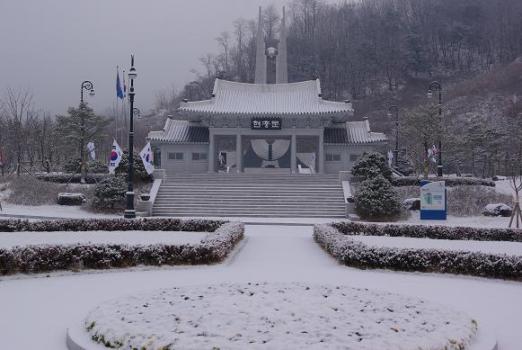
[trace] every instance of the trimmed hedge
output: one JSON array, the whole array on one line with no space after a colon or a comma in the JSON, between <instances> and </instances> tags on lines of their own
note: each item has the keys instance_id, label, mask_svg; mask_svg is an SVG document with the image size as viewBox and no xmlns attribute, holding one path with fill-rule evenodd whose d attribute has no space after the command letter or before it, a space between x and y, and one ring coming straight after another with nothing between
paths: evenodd
<instances>
[{"instance_id":1,"label":"trimmed hedge","mask_svg":"<svg viewBox=\"0 0 522 350\"><path fill-rule=\"evenodd\" d=\"M386 224L381 225L351 222L339 222L331 225L336 229L343 234L348 235L382 236L399 237L424 238L452 240L500 241L522 242L522 230L513 229L491 228L467 227L434 226L422 225L408 225Z\"/></svg>"},{"instance_id":2,"label":"trimmed hedge","mask_svg":"<svg viewBox=\"0 0 522 350\"><path fill-rule=\"evenodd\" d=\"M490 180L477 178L455 177L445 177L443 178L431 177L427 179L432 182L441 181L445 181L446 186L450 187L463 186L479 186L477 185L492 187L496 186L494 181ZM425 179L414 177L396 177L391 180L392 185L397 187L410 186L420 186L420 182Z\"/></svg>"},{"instance_id":3,"label":"trimmed hedge","mask_svg":"<svg viewBox=\"0 0 522 350\"><path fill-rule=\"evenodd\" d=\"M432 249L411 249L380 247L371 247L363 243L352 240L349 235L342 233L331 225L315 225L314 230L314 240L337 260L346 265L366 269L387 269L412 272L428 272L462 274L483 277L517 280L522 280L522 256L497 255L477 252L451 251ZM368 231L362 234L371 235Z\"/></svg>"},{"instance_id":4,"label":"trimmed hedge","mask_svg":"<svg viewBox=\"0 0 522 350\"><path fill-rule=\"evenodd\" d=\"M35 177L39 180L50 182L61 183L81 183L81 174L59 173L36 173ZM85 179L86 183L90 184L94 184L99 182L104 179L110 176L109 174L87 174Z\"/></svg>"},{"instance_id":5,"label":"trimmed hedge","mask_svg":"<svg viewBox=\"0 0 522 350\"><path fill-rule=\"evenodd\" d=\"M154 219L144 219L131 220L123 219L77 219L57 220L35 221L31 222L26 220L0 220L0 232L15 232L24 231L39 232L62 231L178 231L201 232L213 232L225 223L225 221L209 220L187 220L163 218Z\"/></svg>"},{"instance_id":6,"label":"trimmed hedge","mask_svg":"<svg viewBox=\"0 0 522 350\"><path fill-rule=\"evenodd\" d=\"M10 249L0 249L0 275L6 275L18 273L40 273L61 270L102 269L134 267L140 265L152 266L190 264L208 264L220 262L229 254L237 243L244 237L244 223L225 223L210 233L198 244L187 244L175 245L161 244L132 246L124 244L86 244L64 245L49 245L18 247ZM175 226L194 229L198 227L204 227L200 223L190 224L184 221L184 226ZM204 226L211 230L213 226Z\"/></svg>"}]
</instances>

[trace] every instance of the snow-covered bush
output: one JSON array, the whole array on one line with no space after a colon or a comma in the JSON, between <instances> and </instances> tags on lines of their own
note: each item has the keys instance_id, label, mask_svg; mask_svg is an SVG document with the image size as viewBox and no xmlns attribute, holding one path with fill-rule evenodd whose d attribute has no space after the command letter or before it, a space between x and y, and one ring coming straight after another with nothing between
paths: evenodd
<instances>
[{"instance_id":1,"label":"snow-covered bush","mask_svg":"<svg viewBox=\"0 0 522 350\"><path fill-rule=\"evenodd\" d=\"M208 235L198 244L161 244L145 245L103 244L46 245L8 248L0 248L0 275L6 275L18 273L35 273L62 270L99 269L122 268L143 265L157 266L166 265L207 264L220 262L230 253L236 244L244 237L244 225L240 223L224 223ZM178 221L176 228L183 227L194 229L202 227L203 221L192 224L187 221L182 222ZM209 222L208 230L213 229L218 222Z\"/></svg>"},{"instance_id":2,"label":"snow-covered bush","mask_svg":"<svg viewBox=\"0 0 522 350\"><path fill-rule=\"evenodd\" d=\"M63 171L67 173L79 173L80 171L80 166L81 160L78 158L73 158L75 159L70 159L66 161L63 165Z\"/></svg>"},{"instance_id":3,"label":"snow-covered bush","mask_svg":"<svg viewBox=\"0 0 522 350\"><path fill-rule=\"evenodd\" d=\"M365 269L370 268L374 269L378 268L405 271L432 272L462 274L494 278L522 280L522 256L498 255L474 252L428 249L414 249L379 247L373 247L354 240L348 234L344 234L331 225L315 225L314 230L314 240L335 258L346 265ZM360 231L356 234L373 235L369 232Z\"/></svg>"},{"instance_id":4,"label":"snow-covered bush","mask_svg":"<svg viewBox=\"0 0 522 350\"><path fill-rule=\"evenodd\" d=\"M483 215L486 216L495 216L510 217L512 214L512 208L509 206L505 204L501 203L497 203L495 204L490 204L486 205L483 211Z\"/></svg>"},{"instance_id":5,"label":"snow-covered bush","mask_svg":"<svg viewBox=\"0 0 522 350\"><path fill-rule=\"evenodd\" d=\"M29 221L0 219L0 232L55 232L72 231L76 232L83 231L175 231L198 232L214 232L227 222L216 220L187 220L163 218L145 218L136 220L120 219L75 219L59 220Z\"/></svg>"},{"instance_id":6,"label":"snow-covered bush","mask_svg":"<svg viewBox=\"0 0 522 350\"><path fill-rule=\"evenodd\" d=\"M364 153L360 158L354 165L352 169L352 175L364 179L368 179L373 178L380 175L389 180L392 178L392 173L388 166L385 156L380 153L376 152L370 152L368 153Z\"/></svg>"},{"instance_id":7,"label":"snow-covered bush","mask_svg":"<svg viewBox=\"0 0 522 350\"><path fill-rule=\"evenodd\" d=\"M505 241L522 242L522 230L515 229L493 228L467 227L460 227L442 226L436 225L432 226L428 225L406 225L390 224L384 225L350 222L338 222L331 225L345 235L387 236L392 237L400 237L423 238L453 240L499 241Z\"/></svg>"},{"instance_id":8,"label":"snow-covered bush","mask_svg":"<svg viewBox=\"0 0 522 350\"><path fill-rule=\"evenodd\" d=\"M392 219L398 216L401 211L401 207L398 196L393 187L387 179L380 175L378 175L362 182L355 194L354 199L356 213L362 218L370 220L379 220Z\"/></svg>"},{"instance_id":9,"label":"snow-covered bush","mask_svg":"<svg viewBox=\"0 0 522 350\"><path fill-rule=\"evenodd\" d=\"M125 198L127 190L127 184L124 178L119 176L111 176L99 182L96 186L94 192L93 207L102 209L109 208L114 209L112 208L123 206L125 202Z\"/></svg>"},{"instance_id":10,"label":"snow-covered bush","mask_svg":"<svg viewBox=\"0 0 522 350\"><path fill-rule=\"evenodd\" d=\"M140 181L147 182L152 180L151 176L147 172L143 164L141 157L136 153L134 153L133 164L134 177L134 181ZM121 161L115 171L117 175L127 175L128 169L129 160L128 155L128 151L124 151Z\"/></svg>"},{"instance_id":11,"label":"snow-covered bush","mask_svg":"<svg viewBox=\"0 0 522 350\"><path fill-rule=\"evenodd\" d=\"M434 177L430 177L429 180L433 182L438 181L445 181L446 187L465 186L482 186L495 187L495 182L490 180L477 178L457 177L446 177L442 178ZM406 186L420 186L420 182L424 179L415 177L399 177L391 179L392 184L399 187Z\"/></svg>"},{"instance_id":12,"label":"snow-covered bush","mask_svg":"<svg viewBox=\"0 0 522 350\"><path fill-rule=\"evenodd\" d=\"M100 174L105 174L109 172L108 165L104 162L102 162L98 160L92 160L87 163L87 168L89 173Z\"/></svg>"},{"instance_id":13,"label":"snow-covered bush","mask_svg":"<svg viewBox=\"0 0 522 350\"><path fill-rule=\"evenodd\" d=\"M59 173L36 173L35 176L37 179L48 182L61 183L81 183L81 174ZM88 173L85 179L87 184L94 184L99 182L109 177L109 174L100 174Z\"/></svg>"},{"instance_id":14,"label":"snow-covered bush","mask_svg":"<svg viewBox=\"0 0 522 350\"><path fill-rule=\"evenodd\" d=\"M86 164L88 173L101 174L108 173L108 165L98 160L90 160L86 162ZM78 157L77 159L69 159L63 166L63 171L70 174L80 173L80 165L81 161Z\"/></svg>"},{"instance_id":15,"label":"snow-covered bush","mask_svg":"<svg viewBox=\"0 0 522 350\"><path fill-rule=\"evenodd\" d=\"M402 207L406 210L420 210L421 205L421 201L420 198L408 198L403 201L402 202Z\"/></svg>"},{"instance_id":16,"label":"snow-covered bush","mask_svg":"<svg viewBox=\"0 0 522 350\"><path fill-rule=\"evenodd\" d=\"M57 199L57 203L60 205L73 206L77 206L82 205L86 200L86 196L82 193L75 193L61 192L60 194L59 192Z\"/></svg>"}]
</instances>

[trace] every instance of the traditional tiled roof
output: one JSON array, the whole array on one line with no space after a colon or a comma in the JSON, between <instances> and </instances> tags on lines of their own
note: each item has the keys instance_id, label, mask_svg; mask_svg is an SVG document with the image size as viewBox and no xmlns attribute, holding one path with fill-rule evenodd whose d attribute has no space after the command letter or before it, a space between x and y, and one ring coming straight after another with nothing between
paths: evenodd
<instances>
[{"instance_id":1,"label":"traditional tiled roof","mask_svg":"<svg viewBox=\"0 0 522 350\"><path fill-rule=\"evenodd\" d=\"M190 144L205 143L209 143L209 134L208 127L198 126L191 125L188 121L167 119L164 129L160 131L151 131L148 135L148 139L151 141L159 141L178 144L185 143Z\"/></svg>"},{"instance_id":2,"label":"traditional tiled roof","mask_svg":"<svg viewBox=\"0 0 522 350\"><path fill-rule=\"evenodd\" d=\"M206 114L229 114L252 115L297 115L352 114L353 110L350 103L327 101L321 98L320 80L314 80L296 83L282 84L248 84L216 79L212 99L203 101L189 102L182 102L178 112Z\"/></svg>"},{"instance_id":3,"label":"traditional tiled roof","mask_svg":"<svg viewBox=\"0 0 522 350\"><path fill-rule=\"evenodd\" d=\"M368 120L362 121L346 122L346 127L330 128L325 128L324 135L324 144L366 144L380 142L385 142L388 140L385 134L383 133L372 132Z\"/></svg>"}]
</instances>

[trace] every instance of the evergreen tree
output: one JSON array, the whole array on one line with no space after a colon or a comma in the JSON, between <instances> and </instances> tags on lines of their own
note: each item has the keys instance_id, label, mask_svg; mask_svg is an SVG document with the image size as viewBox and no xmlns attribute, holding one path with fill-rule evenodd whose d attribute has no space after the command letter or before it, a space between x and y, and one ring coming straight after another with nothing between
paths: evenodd
<instances>
[{"instance_id":1,"label":"evergreen tree","mask_svg":"<svg viewBox=\"0 0 522 350\"><path fill-rule=\"evenodd\" d=\"M104 128L108 125L109 121L103 117L96 115L93 110L84 103L81 103L79 108L69 108L67 116L57 116L56 119L58 127L57 132L64 146L67 147L72 144L76 147L77 157L80 161L82 180L84 184L87 170L86 157L86 145L88 142L98 140L104 137L103 132Z\"/></svg>"},{"instance_id":2,"label":"evergreen tree","mask_svg":"<svg viewBox=\"0 0 522 350\"><path fill-rule=\"evenodd\" d=\"M370 152L368 153L364 153L362 157L355 164L352 169L352 175L365 179L369 179L381 175L386 179L391 180L392 176L392 172L388 166L385 156L380 153L376 152Z\"/></svg>"},{"instance_id":3,"label":"evergreen tree","mask_svg":"<svg viewBox=\"0 0 522 350\"><path fill-rule=\"evenodd\" d=\"M396 218L400 213L400 201L397 193L389 181L381 175L377 175L362 182L354 197L356 213L362 218L369 220L376 220L376 221Z\"/></svg>"}]
</instances>

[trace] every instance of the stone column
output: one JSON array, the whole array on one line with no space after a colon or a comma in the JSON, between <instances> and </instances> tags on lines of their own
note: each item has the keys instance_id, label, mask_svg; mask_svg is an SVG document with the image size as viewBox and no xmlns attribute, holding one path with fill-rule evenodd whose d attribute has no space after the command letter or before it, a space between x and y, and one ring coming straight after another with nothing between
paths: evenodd
<instances>
[{"instance_id":1,"label":"stone column","mask_svg":"<svg viewBox=\"0 0 522 350\"><path fill-rule=\"evenodd\" d=\"M324 153L324 132L323 130L319 136L319 161L318 168L319 166L318 173L322 174L323 172L324 174L324 164L325 160Z\"/></svg>"},{"instance_id":2,"label":"stone column","mask_svg":"<svg viewBox=\"0 0 522 350\"><path fill-rule=\"evenodd\" d=\"M237 172L240 173L242 172L242 139L241 134L238 133L236 136L236 164Z\"/></svg>"},{"instance_id":3,"label":"stone column","mask_svg":"<svg viewBox=\"0 0 522 350\"><path fill-rule=\"evenodd\" d=\"M297 166L296 150L297 143L296 136L297 135L293 134L291 136L291 173L296 174L297 172Z\"/></svg>"},{"instance_id":4,"label":"stone column","mask_svg":"<svg viewBox=\"0 0 522 350\"><path fill-rule=\"evenodd\" d=\"M215 145L214 134L211 132L209 132L209 150L208 159L209 163L208 170L209 173L213 173L215 170Z\"/></svg>"}]
</instances>

